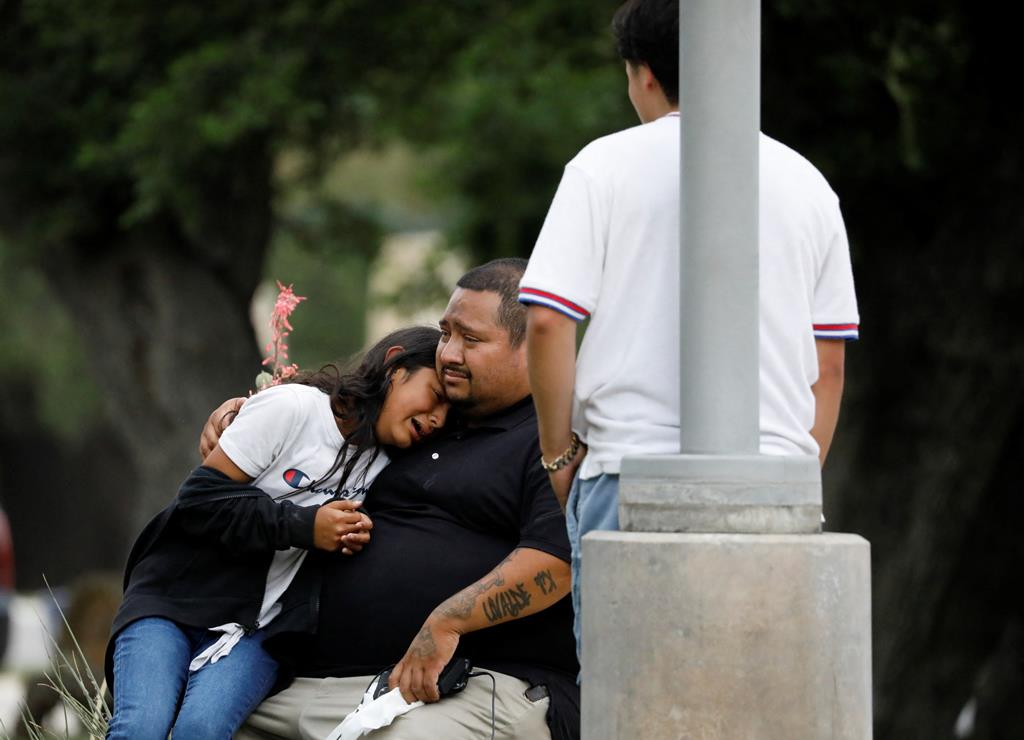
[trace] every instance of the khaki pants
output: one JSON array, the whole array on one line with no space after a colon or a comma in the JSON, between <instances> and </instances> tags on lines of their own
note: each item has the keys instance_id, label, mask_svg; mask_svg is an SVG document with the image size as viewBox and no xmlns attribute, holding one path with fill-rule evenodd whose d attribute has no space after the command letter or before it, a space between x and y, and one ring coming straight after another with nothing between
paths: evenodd
<instances>
[{"instance_id":1,"label":"khaki pants","mask_svg":"<svg viewBox=\"0 0 1024 740\"><path fill-rule=\"evenodd\" d=\"M372 676L342 678L298 678L286 689L262 702L235 736L235 740L256 740L283 738L294 740L323 740L340 721L358 705ZM373 740L486 740L491 737L491 715L492 683L488 677L472 677L463 691L438 702L422 706L398 718L388 727L371 732L367 737ZM525 681L489 670L495 676L497 687L495 703L495 737L504 740L551 740L545 718L549 702L548 697L532 702L524 695L529 686Z\"/></svg>"}]
</instances>

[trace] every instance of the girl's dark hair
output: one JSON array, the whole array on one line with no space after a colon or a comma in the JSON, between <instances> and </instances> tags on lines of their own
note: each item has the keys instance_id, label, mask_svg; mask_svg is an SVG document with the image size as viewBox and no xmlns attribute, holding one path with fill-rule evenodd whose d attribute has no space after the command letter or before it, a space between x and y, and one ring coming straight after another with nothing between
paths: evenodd
<instances>
[{"instance_id":1,"label":"girl's dark hair","mask_svg":"<svg viewBox=\"0 0 1024 740\"><path fill-rule=\"evenodd\" d=\"M359 358L349 363L344 370L336 363L328 364L316 371L300 373L289 382L315 387L328 394L334 416L352 426L330 470L323 477L287 495L290 497L330 481L341 469L341 478L337 490L342 491L358 461L368 454L365 470L369 469L379 453L374 427L379 417L390 387L392 374L399 368L412 372L422 368L435 369L436 350L441 334L436 327L411 327L392 332L377 342ZM386 359L387 350L397 345L402 349Z\"/></svg>"}]
</instances>

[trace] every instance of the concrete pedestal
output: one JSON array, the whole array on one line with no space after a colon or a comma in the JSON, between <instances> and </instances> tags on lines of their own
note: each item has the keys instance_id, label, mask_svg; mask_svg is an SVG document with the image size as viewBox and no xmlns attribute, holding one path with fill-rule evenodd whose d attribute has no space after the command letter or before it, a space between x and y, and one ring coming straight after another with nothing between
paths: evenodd
<instances>
[{"instance_id":1,"label":"concrete pedestal","mask_svg":"<svg viewBox=\"0 0 1024 740\"><path fill-rule=\"evenodd\" d=\"M661 740L868 740L872 733L870 598L870 559L868 542L858 536L841 534L784 535L593 532L583 540L583 737L587 740Z\"/></svg>"},{"instance_id":2,"label":"concrete pedestal","mask_svg":"<svg viewBox=\"0 0 1024 740\"><path fill-rule=\"evenodd\" d=\"M732 455L663 455L659 456L629 456L622 460L619 496L620 506L620 528L625 531L715 533L807 534L820 532L822 508L820 464L816 456Z\"/></svg>"}]
</instances>

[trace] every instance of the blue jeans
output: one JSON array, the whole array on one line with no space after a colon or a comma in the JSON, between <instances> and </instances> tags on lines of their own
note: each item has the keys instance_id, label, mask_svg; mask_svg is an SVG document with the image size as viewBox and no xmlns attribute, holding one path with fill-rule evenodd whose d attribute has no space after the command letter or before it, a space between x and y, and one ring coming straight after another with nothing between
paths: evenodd
<instances>
[{"instance_id":1,"label":"blue jeans","mask_svg":"<svg viewBox=\"0 0 1024 740\"><path fill-rule=\"evenodd\" d=\"M591 531L615 531L619 530L618 507L619 475L603 474L597 477L584 480L576 478L573 482L567 502L566 519L568 534L572 550L571 555L572 587L571 591L574 614L574 633L576 640L577 655L582 661L581 640L581 598L580 594L581 556L581 542L584 535Z\"/></svg>"},{"instance_id":2,"label":"blue jeans","mask_svg":"<svg viewBox=\"0 0 1024 740\"><path fill-rule=\"evenodd\" d=\"M117 635L114 652L114 711L107 735L107 739L166 740L173 728L174 737L183 740L230 739L239 726L270 691L276 679L278 666L262 647L263 633L259 632L243 638L228 655L190 674L188 668L191 659L220 636L205 629L184 627L164 618L150 617L132 622Z\"/></svg>"}]
</instances>

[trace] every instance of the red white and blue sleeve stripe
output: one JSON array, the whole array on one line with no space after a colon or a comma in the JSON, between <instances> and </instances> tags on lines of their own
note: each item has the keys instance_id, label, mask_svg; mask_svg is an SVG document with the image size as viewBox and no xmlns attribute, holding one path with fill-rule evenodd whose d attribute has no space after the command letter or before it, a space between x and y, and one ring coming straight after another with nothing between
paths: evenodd
<instances>
[{"instance_id":1,"label":"red white and blue sleeve stripe","mask_svg":"<svg viewBox=\"0 0 1024 740\"><path fill-rule=\"evenodd\" d=\"M838 339L852 341L859 339L859 325L855 323L850 323L846 324L813 324L813 332L816 339Z\"/></svg>"},{"instance_id":2,"label":"red white and blue sleeve stripe","mask_svg":"<svg viewBox=\"0 0 1024 740\"><path fill-rule=\"evenodd\" d=\"M520 287L519 296L519 302L526 304L532 304L541 305L557 311L577 321L582 321L590 316L590 312L573 302L552 293L532 288Z\"/></svg>"}]
</instances>

